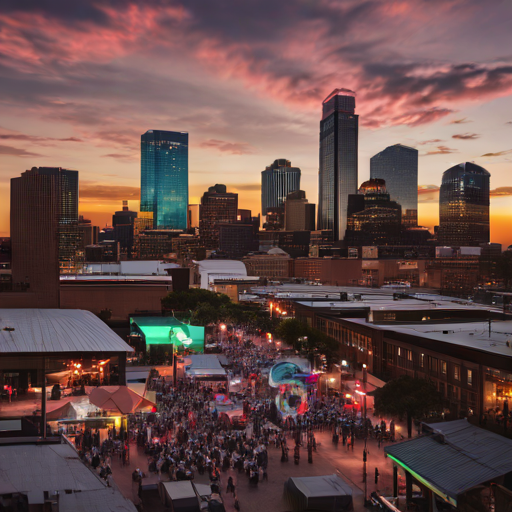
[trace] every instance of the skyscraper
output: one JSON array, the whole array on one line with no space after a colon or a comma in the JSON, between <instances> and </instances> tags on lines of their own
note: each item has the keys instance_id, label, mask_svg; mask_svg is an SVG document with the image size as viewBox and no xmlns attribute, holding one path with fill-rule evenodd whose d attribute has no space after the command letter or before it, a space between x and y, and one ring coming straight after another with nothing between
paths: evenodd
<instances>
[{"instance_id":1,"label":"skyscraper","mask_svg":"<svg viewBox=\"0 0 512 512\"><path fill-rule=\"evenodd\" d=\"M490 241L489 207L490 203L490 173L482 167L469 162L465 162L457 165L444 172L440 189L439 208L440 217L438 233L438 241L440 245L455 246L477 246Z\"/></svg>"},{"instance_id":2,"label":"skyscraper","mask_svg":"<svg viewBox=\"0 0 512 512\"><path fill-rule=\"evenodd\" d=\"M153 215L153 229L187 229L188 185L188 133L156 130L149 130L141 136L141 202L140 207L142 216Z\"/></svg>"},{"instance_id":3,"label":"skyscraper","mask_svg":"<svg viewBox=\"0 0 512 512\"><path fill-rule=\"evenodd\" d=\"M237 221L238 203L238 194L234 193L228 193L225 185L216 184L215 186L209 187L208 191L204 193L201 199L199 214L199 234L202 242L207 250L215 250L219 248L219 231L218 224L223 223L233 223Z\"/></svg>"},{"instance_id":4,"label":"skyscraper","mask_svg":"<svg viewBox=\"0 0 512 512\"><path fill-rule=\"evenodd\" d=\"M300 189L300 184L301 172L300 168L292 167L290 161L285 159L277 159L262 172L262 185L261 189L262 199L262 215L266 215L268 209L283 208L285 199L289 193Z\"/></svg>"},{"instance_id":5,"label":"skyscraper","mask_svg":"<svg viewBox=\"0 0 512 512\"><path fill-rule=\"evenodd\" d=\"M41 307L59 307L59 272L69 272L75 270L77 253L80 247L80 238L78 226L78 171L67 170L59 168L34 167L16 178L11 179L11 206L10 225L12 249L12 280L14 289L26 289L31 293L35 294Z\"/></svg>"},{"instance_id":6,"label":"skyscraper","mask_svg":"<svg viewBox=\"0 0 512 512\"><path fill-rule=\"evenodd\" d=\"M128 201L124 200L123 203L123 209L120 211L116 211L112 220L114 231L114 240L120 244L120 251L129 259L131 259L133 255L134 233L135 220L137 217L137 212L128 210Z\"/></svg>"},{"instance_id":7,"label":"skyscraper","mask_svg":"<svg viewBox=\"0 0 512 512\"><path fill-rule=\"evenodd\" d=\"M388 147L374 156L370 160L370 179L385 179L387 191L390 195L390 199L399 203L402 207L402 212L404 216L404 220L411 218L417 219L418 197L418 152L416 149L399 144Z\"/></svg>"},{"instance_id":8,"label":"skyscraper","mask_svg":"<svg viewBox=\"0 0 512 512\"><path fill-rule=\"evenodd\" d=\"M322 103L322 119L320 123L320 142L318 222L317 229L323 230L328 229L332 230L334 240L342 240L346 229L347 217L348 195L357 193L358 177L358 117L355 113L355 93L346 89L335 89Z\"/></svg>"},{"instance_id":9,"label":"skyscraper","mask_svg":"<svg viewBox=\"0 0 512 512\"><path fill-rule=\"evenodd\" d=\"M316 205L309 203L306 197L305 191L301 190L289 193L285 202L285 230L290 231L299 231L301 230L314 231L316 222L315 216L316 210Z\"/></svg>"},{"instance_id":10,"label":"skyscraper","mask_svg":"<svg viewBox=\"0 0 512 512\"><path fill-rule=\"evenodd\" d=\"M351 245L395 245L400 243L402 210L400 204L390 200L390 195L387 191L386 184L383 179L370 179L362 184L357 195L349 195L349 203L347 225L345 240Z\"/></svg>"}]
</instances>

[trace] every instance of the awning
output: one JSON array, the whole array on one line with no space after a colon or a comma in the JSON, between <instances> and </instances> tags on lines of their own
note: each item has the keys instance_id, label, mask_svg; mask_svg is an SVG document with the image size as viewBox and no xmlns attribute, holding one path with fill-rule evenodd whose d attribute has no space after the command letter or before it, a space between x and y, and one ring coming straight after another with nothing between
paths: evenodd
<instances>
[{"instance_id":1,"label":"awning","mask_svg":"<svg viewBox=\"0 0 512 512\"><path fill-rule=\"evenodd\" d=\"M460 495L479 485L496 480L512 471L512 440L472 425L465 420L452 421L425 425L432 431L432 435L422 437L385 447L385 451L390 459L403 468L424 485L446 501L455 506Z\"/></svg>"},{"instance_id":2,"label":"awning","mask_svg":"<svg viewBox=\"0 0 512 512\"><path fill-rule=\"evenodd\" d=\"M129 414L155 407L154 403L144 398L132 390L125 386L106 386L96 388L91 391L89 395L90 402L101 409L112 411L122 414Z\"/></svg>"}]
</instances>

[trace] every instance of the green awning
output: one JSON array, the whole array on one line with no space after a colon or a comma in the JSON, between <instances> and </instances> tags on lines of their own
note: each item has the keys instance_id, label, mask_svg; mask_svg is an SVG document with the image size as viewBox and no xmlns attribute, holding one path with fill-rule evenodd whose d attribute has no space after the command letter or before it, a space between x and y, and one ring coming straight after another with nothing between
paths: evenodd
<instances>
[{"instance_id":1,"label":"green awning","mask_svg":"<svg viewBox=\"0 0 512 512\"><path fill-rule=\"evenodd\" d=\"M190 349L200 353L204 352L204 327L200 326L194 326L181 322L173 317L134 317L129 320L132 326L132 331L136 330L142 334L145 340L146 345L168 345L172 344L176 346Z\"/></svg>"}]
</instances>

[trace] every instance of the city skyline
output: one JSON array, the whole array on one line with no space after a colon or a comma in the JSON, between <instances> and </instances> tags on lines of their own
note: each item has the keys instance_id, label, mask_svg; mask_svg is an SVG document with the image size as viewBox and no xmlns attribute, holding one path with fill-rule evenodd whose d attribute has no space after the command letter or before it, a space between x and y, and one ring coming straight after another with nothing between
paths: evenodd
<instances>
[{"instance_id":1,"label":"city skyline","mask_svg":"<svg viewBox=\"0 0 512 512\"><path fill-rule=\"evenodd\" d=\"M271 5L272 16L267 16L265 3L225 6L137 3L122 5L79 2L83 9L7 3L0 18L3 48L0 69L3 113L0 125L0 233L8 235L9 179L34 166L57 166L80 170L81 193L80 212L101 226L108 224L121 199L130 199L130 209L137 209L139 176L138 137L150 127L190 132L190 203L197 203L207 187L221 181L240 196L240 206L259 212L259 173L264 166L277 158L286 158L302 169L302 188L315 203L318 175L318 126L322 99L339 86L356 91L360 126L358 186L369 177L369 158L393 143L416 147L420 151L419 185L432 186L420 194L419 224L432 228L438 217L437 193L443 172L460 162L473 161L491 172L491 240L507 246L512 242L508 227L512 188L510 181L512 118L512 74L509 55L511 7L503 2L490 9L476 1L437 2L434 10L429 2L344 2L336 6L322 2L312 5L296 2L297 9Z\"/></svg>"}]
</instances>

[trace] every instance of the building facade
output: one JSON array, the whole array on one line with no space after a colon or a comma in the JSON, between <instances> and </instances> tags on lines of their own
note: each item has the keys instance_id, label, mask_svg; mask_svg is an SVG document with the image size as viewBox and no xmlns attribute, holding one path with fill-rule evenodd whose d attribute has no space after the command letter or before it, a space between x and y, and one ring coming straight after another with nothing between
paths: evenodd
<instances>
[{"instance_id":1,"label":"building facade","mask_svg":"<svg viewBox=\"0 0 512 512\"><path fill-rule=\"evenodd\" d=\"M490 222L489 217L490 195L490 173L482 167L466 161L449 169L443 174L439 200L439 220L438 239L439 245L454 246L476 247L490 241Z\"/></svg>"},{"instance_id":2,"label":"building facade","mask_svg":"<svg viewBox=\"0 0 512 512\"><path fill-rule=\"evenodd\" d=\"M252 255L242 259L247 269L247 276L256 276L269 279L288 279L291 274L291 267L292 261L287 253L283 253L282 251L276 254L268 253L270 254Z\"/></svg>"},{"instance_id":3,"label":"building facade","mask_svg":"<svg viewBox=\"0 0 512 512\"><path fill-rule=\"evenodd\" d=\"M120 245L120 251L126 258L130 259L133 257L134 235L135 221L137 217L137 212L128 210L128 201L123 201L123 209L120 211L116 211L113 217L114 238Z\"/></svg>"},{"instance_id":4,"label":"building facade","mask_svg":"<svg viewBox=\"0 0 512 512\"><path fill-rule=\"evenodd\" d=\"M362 184L357 195L350 195L347 222L347 228L345 238L347 244L358 246L396 245L400 243L402 214L401 206L394 201L390 201L390 195L387 191L385 180L380 179L370 179Z\"/></svg>"},{"instance_id":5,"label":"building facade","mask_svg":"<svg viewBox=\"0 0 512 512\"><path fill-rule=\"evenodd\" d=\"M12 280L14 289L25 289L45 297L40 302L47 307L58 307L59 301L58 293L59 273L75 272L82 261L80 234L78 226L78 171L56 168L34 167L11 181L11 207L10 224L12 251Z\"/></svg>"},{"instance_id":6,"label":"building facade","mask_svg":"<svg viewBox=\"0 0 512 512\"><path fill-rule=\"evenodd\" d=\"M152 214L154 229L187 229L188 197L188 133L157 130L149 130L141 136L141 202L140 206L141 212Z\"/></svg>"},{"instance_id":7,"label":"building facade","mask_svg":"<svg viewBox=\"0 0 512 512\"><path fill-rule=\"evenodd\" d=\"M304 230L311 231L315 231L316 220L315 215L316 205L310 204L306 198L305 192L301 190L289 193L285 202L285 210L284 229L290 231L299 231Z\"/></svg>"},{"instance_id":8,"label":"building facade","mask_svg":"<svg viewBox=\"0 0 512 512\"><path fill-rule=\"evenodd\" d=\"M355 113L355 93L345 89L335 89L324 101L322 107L322 118L320 124L319 198L318 203L318 217L317 230L329 229L333 231L334 240L342 240L346 234L348 195L357 193L358 177L358 117Z\"/></svg>"},{"instance_id":9,"label":"building facade","mask_svg":"<svg viewBox=\"0 0 512 512\"><path fill-rule=\"evenodd\" d=\"M234 193L228 193L225 185L218 184L209 188L208 191L202 195L199 214L199 234L204 246L208 250L215 250L219 248L219 231L218 224L223 223L233 223L237 221L238 205L238 194Z\"/></svg>"},{"instance_id":10,"label":"building facade","mask_svg":"<svg viewBox=\"0 0 512 512\"><path fill-rule=\"evenodd\" d=\"M387 191L390 195L390 199L399 203L402 207L402 213L407 224L412 224L417 223L418 195L418 150L399 144L388 147L370 159L370 178L382 179L386 181Z\"/></svg>"},{"instance_id":11,"label":"building facade","mask_svg":"<svg viewBox=\"0 0 512 512\"><path fill-rule=\"evenodd\" d=\"M300 184L301 172L300 168L292 167L290 161L285 159L276 160L262 172L261 192L262 196L262 215L266 215L268 209L282 208L288 194L300 189Z\"/></svg>"},{"instance_id":12,"label":"building facade","mask_svg":"<svg viewBox=\"0 0 512 512\"><path fill-rule=\"evenodd\" d=\"M217 227L219 235L219 250L231 259L239 259L251 252L258 251L258 241L254 231L254 227L253 223L236 222L234 223L219 223Z\"/></svg>"}]
</instances>

